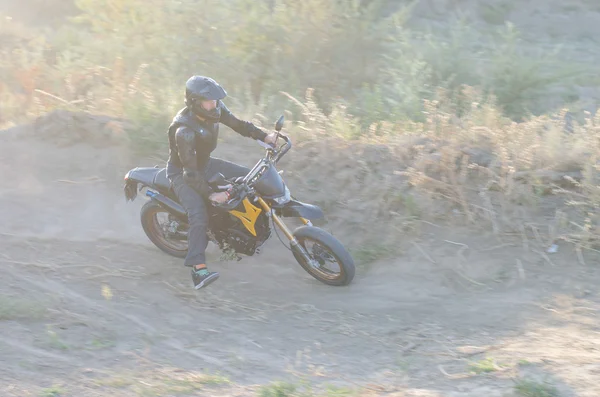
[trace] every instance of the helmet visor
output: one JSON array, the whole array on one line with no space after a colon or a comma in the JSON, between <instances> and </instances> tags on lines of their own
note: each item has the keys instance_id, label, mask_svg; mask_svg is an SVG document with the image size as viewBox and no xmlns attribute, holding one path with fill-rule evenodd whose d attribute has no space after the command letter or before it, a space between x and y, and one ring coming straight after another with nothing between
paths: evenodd
<instances>
[{"instance_id":1,"label":"helmet visor","mask_svg":"<svg viewBox=\"0 0 600 397\"><path fill-rule=\"evenodd\" d=\"M194 92L194 96L201 100L221 100L226 97L226 93L224 89L219 85L213 84L208 84L203 87L197 92Z\"/></svg>"}]
</instances>

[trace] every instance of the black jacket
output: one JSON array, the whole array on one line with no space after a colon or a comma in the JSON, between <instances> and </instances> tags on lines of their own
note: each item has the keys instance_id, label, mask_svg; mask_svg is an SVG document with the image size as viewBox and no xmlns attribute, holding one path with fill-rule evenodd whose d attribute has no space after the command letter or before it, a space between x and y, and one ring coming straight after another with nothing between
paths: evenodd
<instances>
[{"instance_id":1,"label":"black jacket","mask_svg":"<svg viewBox=\"0 0 600 397\"><path fill-rule=\"evenodd\" d=\"M210 195L211 190L206 181L204 170L211 153L216 148L219 130L219 123L209 123L200 121L187 107L180 110L174 118L168 130L169 142L169 158L167 162L167 175L171 180L179 174L183 173L184 180L202 196L206 198ZM241 120L234 116L220 100L217 105L221 107L221 117L220 122L231 128L242 136L263 141L267 134L250 122Z\"/></svg>"}]
</instances>

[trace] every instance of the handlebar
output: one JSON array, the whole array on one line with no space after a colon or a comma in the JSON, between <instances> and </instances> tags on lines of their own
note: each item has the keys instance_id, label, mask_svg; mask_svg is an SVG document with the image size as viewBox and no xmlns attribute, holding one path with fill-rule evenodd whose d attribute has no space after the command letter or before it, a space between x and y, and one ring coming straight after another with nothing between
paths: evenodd
<instances>
[{"instance_id":1,"label":"handlebar","mask_svg":"<svg viewBox=\"0 0 600 397\"><path fill-rule=\"evenodd\" d=\"M248 188L246 184L242 183L243 184L235 184L230 188L230 192L231 196L226 202L222 203L218 203L214 201L210 201L213 206L228 210L230 210L238 206L241 201L245 198L248 193Z\"/></svg>"},{"instance_id":2,"label":"handlebar","mask_svg":"<svg viewBox=\"0 0 600 397\"><path fill-rule=\"evenodd\" d=\"M277 149L277 148L259 140L255 140L259 143L259 145L263 147L267 150L268 154L274 154L274 157L270 157L275 164L291 149L292 145L290 138L284 134L278 133L278 137L280 137L286 142Z\"/></svg>"},{"instance_id":3,"label":"handlebar","mask_svg":"<svg viewBox=\"0 0 600 397\"><path fill-rule=\"evenodd\" d=\"M291 149L292 145L291 141L289 137L278 132L278 137L281 137L285 142L285 144L281 146L279 152L274 160L275 164Z\"/></svg>"},{"instance_id":4,"label":"handlebar","mask_svg":"<svg viewBox=\"0 0 600 397\"><path fill-rule=\"evenodd\" d=\"M287 136L278 132L278 137L280 137L286 142L276 149L276 146L272 146L260 140L256 140L259 144L265 148L267 152L266 158L259 161L248 173L239 184L234 184L231 198L227 202L220 204L213 202L212 204L218 207L226 209L231 209L237 206L242 199L248 194L248 183L256 174L259 169L265 165L265 161L270 160L277 164L280 159L291 149L292 145L290 138Z\"/></svg>"}]
</instances>

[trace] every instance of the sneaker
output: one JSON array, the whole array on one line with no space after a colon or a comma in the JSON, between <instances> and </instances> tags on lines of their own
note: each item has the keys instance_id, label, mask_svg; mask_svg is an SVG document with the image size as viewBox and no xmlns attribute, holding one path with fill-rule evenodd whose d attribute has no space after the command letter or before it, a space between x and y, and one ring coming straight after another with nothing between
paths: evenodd
<instances>
[{"instance_id":1,"label":"sneaker","mask_svg":"<svg viewBox=\"0 0 600 397\"><path fill-rule=\"evenodd\" d=\"M193 267L191 271L192 275L192 279L196 290L204 287L215 281L219 278L219 273L215 272L210 272L206 269L196 270Z\"/></svg>"}]
</instances>

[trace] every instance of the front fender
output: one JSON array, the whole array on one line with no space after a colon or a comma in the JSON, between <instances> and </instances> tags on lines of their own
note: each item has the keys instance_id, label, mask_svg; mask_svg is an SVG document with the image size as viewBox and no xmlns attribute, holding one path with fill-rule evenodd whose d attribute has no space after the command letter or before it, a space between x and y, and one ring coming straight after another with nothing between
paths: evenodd
<instances>
[{"instance_id":1,"label":"front fender","mask_svg":"<svg viewBox=\"0 0 600 397\"><path fill-rule=\"evenodd\" d=\"M324 214L322 210L317 206L305 203L295 200L291 200L280 208L281 214L284 217L300 217L311 220L319 219L324 218Z\"/></svg>"}]
</instances>

